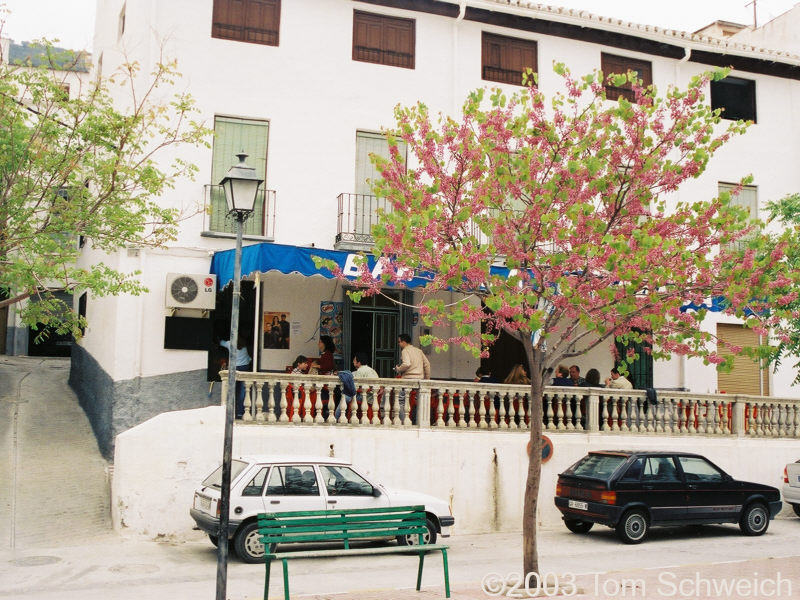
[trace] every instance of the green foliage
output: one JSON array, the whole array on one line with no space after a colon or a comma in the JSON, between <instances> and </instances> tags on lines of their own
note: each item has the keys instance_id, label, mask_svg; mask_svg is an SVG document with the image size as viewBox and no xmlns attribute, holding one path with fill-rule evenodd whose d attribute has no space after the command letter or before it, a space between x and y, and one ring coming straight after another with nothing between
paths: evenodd
<instances>
[{"instance_id":1,"label":"green foliage","mask_svg":"<svg viewBox=\"0 0 800 600\"><path fill-rule=\"evenodd\" d=\"M41 45L43 55L52 57L39 67L0 64L0 276L0 306L15 306L24 323L34 327L40 322L58 332L79 335L86 324L68 305L54 297L55 290L98 296L141 293L147 291L137 279L138 273L123 273L103 263L91 265L82 257L87 250L113 253L125 247L161 246L175 238L181 211L160 205L159 196L180 178L193 176L197 167L177 157L169 167L160 166L159 156L183 145L206 145L211 131L195 121L194 100L187 94L166 95L178 75L174 62L159 64L148 77L141 75L137 64L125 64L111 78L86 84L76 93L76 79L71 80L73 94L64 92L68 74L47 68L46 64L63 64L47 42ZM123 102L115 102L109 90L117 86L138 91ZM79 236L86 244L79 249Z\"/></svg>"}]
</instances>

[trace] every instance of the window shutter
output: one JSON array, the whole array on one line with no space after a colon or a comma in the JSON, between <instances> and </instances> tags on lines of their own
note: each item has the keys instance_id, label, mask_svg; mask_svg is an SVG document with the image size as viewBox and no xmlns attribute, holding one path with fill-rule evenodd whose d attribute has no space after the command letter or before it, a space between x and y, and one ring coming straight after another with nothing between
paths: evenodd
<instances>
[{"instance_id":1,"label":"window shutter","mask_svg":"<svg viewBox=\"0 0 800 600\"><path fill-rule=\"evenodd\" d=\"M266 160L269 124L265 121L249 120L217 116L215 120L215 135L213 147L211 185L217 186L237 160L235 155L244 150L248 155L247 164L255 169L257 176L266 181ZM211 204L210 227L211 231L233 232L233 224L231 220L226 220L227 207L222 187L213 187L211 194ZM245 233L251 235L263 235L263 203L257 203L255 212L245 223ZM265 189L265 183L261 189Z\"/></svg>"},{"instance_id":2,"label":"window shutter","mask_svg":"<svg viewBox=\"0 0 800 600\"><path fill-rule=\"evenodd\" d=\"M746 357L736 357L733 370L728 373L718 373L718 389L729 394L769 395L768 369L760 369L760 365ZM755 332L740 325L717 324L717 336L728 343L740 346L750 347L759 346L760 338ZM720 348L720 353L723 357L732 355L726 349Z\"/></svg>"}]
</instances>

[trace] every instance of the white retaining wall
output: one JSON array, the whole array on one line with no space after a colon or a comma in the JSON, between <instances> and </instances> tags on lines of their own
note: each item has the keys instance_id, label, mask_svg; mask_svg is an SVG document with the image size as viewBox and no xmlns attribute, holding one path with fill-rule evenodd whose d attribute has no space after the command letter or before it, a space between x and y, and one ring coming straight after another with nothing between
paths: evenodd
<instances>
[{"instance_id":1,"label":"white retaining wall","mask_svg":"<svg viewBox=\"0 0 800 600\"><path fill-rule=\"evenodd\" d=\"M527 461L526 450L528 432L460 430L454 431L335 426L235 425L232 455L286 453L331 455L352 461L376 480L390 487L424 492L449 500L456 520L453 534L520 530ZM222 460L224 410L220 406L193 410L165 413L117 436L112 491L112 515L115 529L147 537L165 536L178 540L190 538L194 524L189 514L194 489ZM562 521L553 503L557 475L591 449L676 449L701 453L735 477L780 487L784 464L800 459L800 441L790 440L611 434L547 433L554 445L553 458L543 465L538 516L540 527L559 527Z\"/></svg>"}]
</instances>

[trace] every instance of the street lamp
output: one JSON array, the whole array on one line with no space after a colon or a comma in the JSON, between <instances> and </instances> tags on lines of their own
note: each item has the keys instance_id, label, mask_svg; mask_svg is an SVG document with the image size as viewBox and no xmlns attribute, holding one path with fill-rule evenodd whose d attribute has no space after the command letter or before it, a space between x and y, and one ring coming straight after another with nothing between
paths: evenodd
<instances>
[{"instance_id":1,"label":"street lamp","mask_svg":"<svg viewBox=\"0 0 800 600\"><path fill-rule=\"evenodd\" d=\"M232 451L232 445L235 399L236 370L233 358L238 349L238 333L243 227L244 222L254 211L258 188L264 181L258 178L254 169L244 163L248 155L243 151L236 155L239 159L239 163L231 167L220 183L224 190L229 214L234 217L236 224L236 241L229 346L228 383L225 404L225 420L219 527L217 551L218 558L216 600L226 600L228 549L228 538Z\"/></svg>"}]
</instances>

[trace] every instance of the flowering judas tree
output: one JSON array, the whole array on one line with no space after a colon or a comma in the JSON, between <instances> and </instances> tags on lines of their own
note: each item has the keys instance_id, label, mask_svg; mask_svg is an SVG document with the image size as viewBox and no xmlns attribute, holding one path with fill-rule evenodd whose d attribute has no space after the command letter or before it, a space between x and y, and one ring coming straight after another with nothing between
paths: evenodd
<instances>
[{"instance_id":1,"label":"flowering judas tree","mask_svg":"<svg viewBox=\"0 0 800 600\"><path fill-rule=\"evenodd\" d=\"M427 327L456 333L448 338L423 336L422 342L444 349L455 342L484 357L502 330L523 344L531 377L530 404L531 449L523 516L525 573L538 571L535 522L541 462L543 372L566 358L582 355L601 344L647 342L656 358L676 353L703 357L718 365L725 362L712 335L699 327L706 311L681 311L688 301L700 304L710 296L727 298L726 312L744 318L747 326L766 329L777 323L779 311L765 311L791 283L779 270L783 245L775 244L773 253L758 253L761 242L744 212L731 204L730 195L684 202L669 196L683 181L701 175L714 152L733 136L745 132L746 124L734 121L723 127L703 95L712 73L692 80L686 90L670 88L664 97L640 88L630 75L612 76L617 87L631 81L637 100L606 100L602 73L576 79L562 66L556 66L566 89L548 101L535 83L508 97L499 91L477 90L466 99L460 121L445 116L433 121L425 105L396 109L397 129L389 135L390 159L374 158L383 178L373 188L390 206L374 229L376 255L386 256L380 277L363 271L354 299L379 292L387 284L401 285L411 275L427 278L418 307ZM441 291L461 292L463 300L454 304L441 301ZM409 168L398 150L400 139L410 152ZM509 272L491 268L504 263Z\"/></svg>"}]
</instances>

